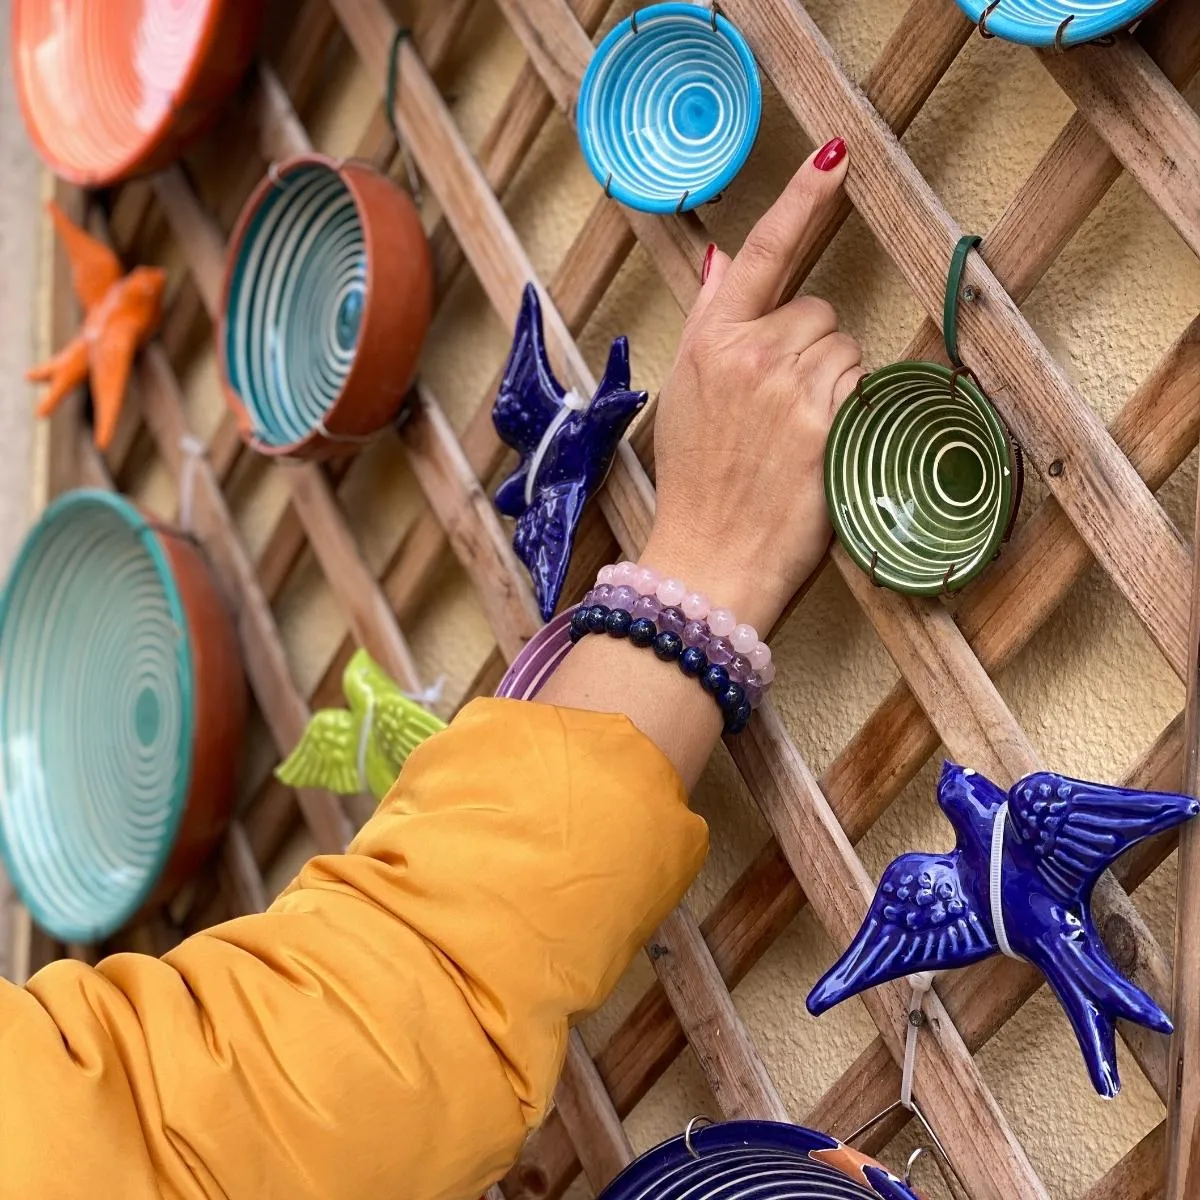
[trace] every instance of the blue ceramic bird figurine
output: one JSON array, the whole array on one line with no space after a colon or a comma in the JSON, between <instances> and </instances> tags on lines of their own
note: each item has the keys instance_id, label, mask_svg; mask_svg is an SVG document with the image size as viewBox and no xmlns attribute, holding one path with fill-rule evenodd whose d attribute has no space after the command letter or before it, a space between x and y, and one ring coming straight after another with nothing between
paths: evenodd
<instances>
[{"instance_id":1,"label":"blue ceramic bird figurine","mask_svg":"<svg viewBox=\"0 0 1200 1200\"><path fill-rule=\"evenodd\" d=\"M976 772L946 762L938 784L938 802L957 832L956 848L949 854L909 853L897 858L884 872L864 924L848 949L811 991L806 1005L815 1016L868 988L914 973L963 967L1001 952L1029 961L1045 975L1072 1024L1096 1091L1110 1099L1120 1091L1113 1021L1123 1018L1169 1035L1171 1020L1150 997L1118 973L1094 924L1089 905L1097 879L1117 858L1142 840L1175 827L1200 813L1198 800L1185 795L1130 790L1039 771L1017 782L1007 793Z\"/></svg>"},{"instance_id":2,"label":"blue ceramic bird figurine","mask_svg":"<svg viewBox=\"0 0 1200 1200\"><path fill-rule=\"evenodd\" d=\"M494 502L501 513L517 519L513 546L530 573L542 618L548 621L555 611L566 577L576 531L586 500L602 486L627 426L648 399L647 393L630 391L629 343L624 336L613 341L607 368L591 401L563 388L553 374L546 351L540 301L532 283L526 287L510 356L493 410L493 423L502 440L521 454L519 466L498 489Z\"/></svg>"}]
</instances>

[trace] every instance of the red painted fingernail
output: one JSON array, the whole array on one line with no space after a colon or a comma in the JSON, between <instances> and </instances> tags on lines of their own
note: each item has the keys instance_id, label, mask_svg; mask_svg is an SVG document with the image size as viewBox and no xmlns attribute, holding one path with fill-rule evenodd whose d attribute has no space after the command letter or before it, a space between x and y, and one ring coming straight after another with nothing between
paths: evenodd
<instances>
[{"instance_id":1,"label":"red painted fingernail","mask_svg":"<svg viewBox=\"0 0 1200 1200\"><path fill-rule=\"evenodd\" d=\"M813 160L813 164L816 169L823 171L831 171L845 158L847 149L846 141L840 136L831 140L818 151Z\"/></svg>"},{"instance_id":2,"label":"red painted fingernail","mask_svg":"<svg viewBox=\"0 0 1200 1200\"><path fill-rule=\"evenodd\" d=\"M713 260L717 245L710 243L707 248L703 262L700 277L701 285L705 284L710 273Z\"/></svg>"}]
</instances>

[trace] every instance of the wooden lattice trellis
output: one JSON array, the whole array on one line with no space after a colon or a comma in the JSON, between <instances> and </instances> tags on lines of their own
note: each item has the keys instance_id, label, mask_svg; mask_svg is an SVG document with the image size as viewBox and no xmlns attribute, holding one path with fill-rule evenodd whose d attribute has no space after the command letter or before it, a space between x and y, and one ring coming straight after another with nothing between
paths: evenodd
<instances>
[{"instance_id":1,"label":"wooden lattice trellis","mask_svg":"<svg viewBox=\"0 0 1200 1200\"><path fill-rule=\"evenodd\" d=\"M1038 766L1035 750L989 678L1011 662L1095 560L1107 572L1179 677L1195 678L1191 550L1152 496L1200 438L1200 317L1192 321L1105 431L1017 309L1123 170L1135 178L1193 250L1200 254L1200 120L1178 92L1200 68L1200 4L1172 0L1130 37L1041 59L1077 109L971 260L966 280L975 298L961 309L961 351L1014 430L1050 493L1022 526L1002 560L967 593L953 616L944 606L877 590L838 547L829 555L903 676L818 781L768 704L729 750L775 836L700 925L685 906L663 923L649 950L658 979L593 1059L575 1034L555 1109L502 1187L509 1200L550 1200L582 1170L598 1189L633 1156L620 1120L690 1043L724 1115L786 1119L788 1113L728 994L807 902L836 944L850 939L869 900L870 882L853 847L939 746L1004 783ZM383 97L397 22L384 0L302 0L273 70L262 64L245 94L241 178L209 209L180 167L122 190L94 226L127 248L155 208L164 216L190 272L136 373L137 397L107 458L97 456L75 407L53 423L50 486L113 485L143 427L174 474L191 478L195 530L236 608L251 688L280 753L295 744L311 708L335 699L341 667L360 643L406 685L418 682L402 629L422 604L447 546L474 582L497 647L467 695L486 692L539 623L527 582L482 486L502 463L486 392L459 440L427 387L399 435L428 505L376 579L358 548L335 491L346 465L282 467L291 499L257 562L242 547L223 492L242 448L228 416L197 461L188 459L184 400L171 363L202 319L216 317L224 265L224 233L266 163L311 148L296 114L313 88L324 47L340 23ZM541 282L497 197L508 188L554 105L570 116L595 33L613 0L496 0L529 56L476 156L469 151L433 79L472 11L472 0L426 6L411 39L400 44L395 121L443 217L432 236L440 293L469 264L500 319L511 325L527 280L541 286L550 348L567 382L590 395L595 383L574 340L639 242L683 310L694 300L707 235L698 216L659 218L628 211L601 195L551 280ZM961 232L897 142L974 31L952 0L913 0L859 89L797 0L721 0L805 134L815 143L842 133L854 148L845 206L808 240L795 281L798 287L854 205L932 319L940 313L949 257ZM931 999L916 1097L975 1200L1047 1195L971 1057L1040 985L1028 966L1000 958L941 979ZM1175 979L1178 1072L1167 1040L1125 1025L1125 1044L1173 1116L1096 1183L1087 1196L1124 1200L1160 1195L1171 1159L1170 1197L1200 1196L1200 843L1186 833ZM301 818L321 851L343 848L354 825L345 805L325 792L292 792L268 778L229 834L211 886L198 888L185 928L266 906L263 872ZM864 997L879 1034L805 1120L846 1136L897 1096L908 999L899 983ZM655 504L649 419L623 447L595 515L584 525L568 597L578 596L616 544L633 557L647 538ZM312 696L301 695L290 673L271 606L305 546L313 551L349 629ZM1175 847L1168 837L1141 847L1097 888L1096 915L1123 971L1166 1005L1172 996L1171 958L1138 915L1128 896ZM1165 729L1127 780L1144 787L1196 786L1196 701L1189 686L1188 710ZM387 168L397 149L382 107L357 151ZM61 256L54 285L54 338L64 340L75 319ZM939 328L929 320L907 353L932 359L942 354ZM865 1137L866 1149L883 1147L906 1121L900 1112ZM181 932L162 923L139 934L148 949L167 944ZM79 210L83 198L62 187L59 200Z\"/></svg>"}]
</instances>

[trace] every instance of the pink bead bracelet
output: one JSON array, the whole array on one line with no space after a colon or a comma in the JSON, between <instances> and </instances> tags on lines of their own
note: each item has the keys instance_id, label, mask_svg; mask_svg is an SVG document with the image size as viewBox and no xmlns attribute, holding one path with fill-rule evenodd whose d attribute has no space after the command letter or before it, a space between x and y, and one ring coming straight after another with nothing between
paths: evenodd
<instances>
[{"instance_id":1,"label":"pink bead bracelet","mask_svg":"<svg viewBox=\"0 0 1200 1200\"><path fill-rule=\"evenodd\" d=\"M686 584L677 579L663 576L652 568L626 561L602 567L597 576L597 586L626 589L642 598L653 597L661 607L678 609L688 622L707 622L708 633L715 638L726 639L735 654L744 656L764 689L774 680L775 670L770 649L751 625L737 622L733 612L724 608L713 608L707 596L702 593L688 590Z\"/></svg>"}]
</instances>

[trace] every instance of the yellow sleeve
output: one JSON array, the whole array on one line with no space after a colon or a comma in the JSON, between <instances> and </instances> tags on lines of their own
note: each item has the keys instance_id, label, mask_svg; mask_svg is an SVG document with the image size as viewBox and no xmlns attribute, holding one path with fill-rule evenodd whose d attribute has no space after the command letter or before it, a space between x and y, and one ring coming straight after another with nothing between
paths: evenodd
<instances>
[{"instance_id":1,"label":"yellow sleeve","mask_svg":"<svg viewBox=\"0 0 1200 1200\"><path fill-rule=\"evenodd\" d=\"M265 914L241 918L188 939L163 959L118 954L93 969L68 961L46 968L24 988L0 989L0 1199L199 1198L306 1200L473 1200L511 1164L529 1128L543 1117L562 1061L569 1020L599 1004L641 944L678 900L703 861L707 835L669 762L624 718L492 699L471 704L447 730L422 746L347 854L314 858Z\"/></svg>"}]
</instances>

